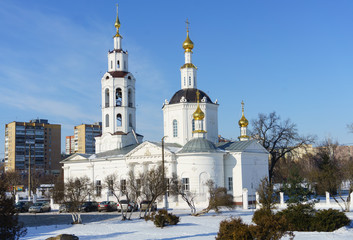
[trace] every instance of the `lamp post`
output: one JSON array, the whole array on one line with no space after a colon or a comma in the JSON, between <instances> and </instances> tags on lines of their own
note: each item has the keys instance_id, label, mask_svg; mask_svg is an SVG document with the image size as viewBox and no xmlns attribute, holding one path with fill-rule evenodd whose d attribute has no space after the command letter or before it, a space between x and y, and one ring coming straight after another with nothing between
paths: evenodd
<instances>
[{"instance_id":1,"label":"lamp post","mask_svg":"<svg viewBox=\"0 0 353 240\"><path fill-rule=\"evenodd\" d=\"M166 188L165 176L164 161L164 139L168 136L163 136L161 140L162 146L162 169L163 183L163 187L165 190L164 202L165 204L164 208L167 210L168 208L168 198Z\"/></svg>"},{"instance_id":2,"label":"lamp post","mask_svg":"<svg viewBox=\"0 0 353 240\"><path fill-rule=\"evenodd\" d=\"M30 202L31 198L31 145L29 145L29 157L28 172L28 199Z\"/></svg>"}]
</instances>

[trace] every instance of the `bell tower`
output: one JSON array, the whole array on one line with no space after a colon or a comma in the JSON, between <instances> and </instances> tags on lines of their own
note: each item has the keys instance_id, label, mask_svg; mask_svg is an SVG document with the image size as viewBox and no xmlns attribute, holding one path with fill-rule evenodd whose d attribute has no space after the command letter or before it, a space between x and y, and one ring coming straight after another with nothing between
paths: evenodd
<instances>
[{"instance_id":1,"label":"bell tower","mask_svg":"<svg viewBox=\"0 0 353 240\"><path fill-rule=\"evenodd\" d=\"M114 49L108 52L108 70L104 75L101 81L102 105L102 136L96 138L96 153L123 147L141 142L143 136L136 134L136 131L135 84L135 79L132 73L129 72L128 67L128 52L122 49L122 37L119 31L121 26L118 13L118 5L117 8L117 15L115 23L116 33L113 37Z\"/></svg>"}]
</instances>

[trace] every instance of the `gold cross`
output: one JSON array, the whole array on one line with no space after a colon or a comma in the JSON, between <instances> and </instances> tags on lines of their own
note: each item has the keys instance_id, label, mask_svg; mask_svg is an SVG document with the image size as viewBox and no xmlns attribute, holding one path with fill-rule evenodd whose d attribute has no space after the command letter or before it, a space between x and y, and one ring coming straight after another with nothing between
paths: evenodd
<instances>
[{"instance_id":1,"label":"gold cross","mask_svg":"<svg viewBox=\"0 0 353 240\"><path fill-rule=\"evenodd\" d=\"M200 93L198 89L196 93L197 97L197 103L199 103L199 99Z\"/></svg>"},{"instance_id":2,"label":"gold cross","mask_svg":"<svg viewBox=\"0 0 353 240\"><path fill-rule=\"evenodd\" d=\"M189 30L189 24L190 24L188 20L189 19L186 19L186 23L187 27L186 25L187 33Z\"/></svg>"}]
</instances>

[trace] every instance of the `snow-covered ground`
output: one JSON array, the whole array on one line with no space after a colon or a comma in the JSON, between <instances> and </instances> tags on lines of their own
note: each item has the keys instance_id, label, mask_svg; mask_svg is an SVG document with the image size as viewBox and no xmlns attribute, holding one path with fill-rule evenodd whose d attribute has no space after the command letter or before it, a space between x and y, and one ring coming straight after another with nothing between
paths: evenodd
<instances>
[{"instance_id":1,"label":"snow-covered ground","mask_svg":"<svg viewBox=\"0 0 353 240\"><path fill-rule=\"evenodd\" d=\"M184 239L200 240L203 239L215 239L219 228L219 223L223 220L232 217L236 217L240 216L246 223L250 223L254 210L242 210L238 209L230 211L225 211L220 214L212 212L204 216L194 217L189 215L189 210L177 209L168 211L180 216L180 221L178 225L165 227L164 229L156 228L151 221L146 222L142 219L137 219L137 214L134 215L135 218L129 221L121 221L119 215L115 218L110 218L104 221L96 222L91 222L86 224L74 225L69 224L65 225L60 225L33 227L29 227L27 235L23 239L34 239L41 240L64 233L69 234L75 234L81 240L85 240L92 239L97 240L101 239L138 240L148 240L157 239L161 240ZM353 223L350 226L339 229L334 232L295 232L295 239L300 240L317 239L324 240L328 239L343 240L353 239ZM353 212L346 214L351 219L353 219ZM289 239L288 236L282 239Z\"/></svg>"}]
</instances>

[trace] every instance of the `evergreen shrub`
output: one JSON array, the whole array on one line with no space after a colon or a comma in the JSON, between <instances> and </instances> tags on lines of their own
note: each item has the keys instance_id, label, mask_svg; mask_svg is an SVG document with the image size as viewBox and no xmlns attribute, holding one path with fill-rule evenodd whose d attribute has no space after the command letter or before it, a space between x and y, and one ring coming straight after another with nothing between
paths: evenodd
<instances>
[{"instance_id":1,"label":"evergreen shrub","mask_svg":"<svg viewBox=\"0 0 353 240\"><path fill-rule=\"evenodd\" d=\"M304 204L298 203L300 204L291 204L285 209L281 211L276 214L285 218L287 222L289 231L310 231L314 217L315 211L313 205L314 204Z\"/></svg>"},{"instance_id":2,"label":"evergreen shrub","mask_svg":"<svg viewBox=\"0 0 353 240\"><path fill-rule=\"evenodd\" d=\"M331 209L326 209L324 210L318 210L315 214L314 219L312 223L312 230L315 231L331 232L342 227L347 225L350 223L350 219L344 213L337 210Z\"/></svg>"},{"instance_id":3,"label":"evergreen shrub","mask_svg":"<svg viewBox=\"0 0 353 240\"><path fill-rule=\"evenodd\" d=\"M216 237L216 240L237 240L241 239L246 240L253 240L254 238L252 237L251 230L250 226L244 223L243 223L241 218L232 218L229 220L223 220L220 224L220 225L219 231Z\"/></svg>"},{"instance_id":4,"label":"evergreen shrub","mask_svg":"<svg viewBox=\"0 0 353 240\"><path fill-rule=\"evenodd\" d=\"M156 227L160 227L163 228L164 226L171 225L176 225L180 220L181 219L177 216L167 212L167 210L163 209L161 210L159 210L157 214L152 216L151 221L152 219Z\"/></svg>"}]
</instances>

